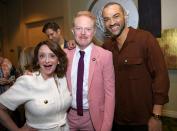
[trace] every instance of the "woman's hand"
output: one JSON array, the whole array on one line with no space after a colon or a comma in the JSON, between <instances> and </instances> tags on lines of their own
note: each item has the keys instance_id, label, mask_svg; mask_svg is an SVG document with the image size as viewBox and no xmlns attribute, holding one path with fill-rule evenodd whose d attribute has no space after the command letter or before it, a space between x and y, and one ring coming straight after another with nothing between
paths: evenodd
<instances>
[{"instance_id":1,"label":"woman's hand","mask_svg":"<svg viewBox=\"0 0 177 131\"><path fill-rule=\"evenodd\" d=\"M37 131L37 129L30 127L29 126L25 124L23 127L18 130L19 131Z\"/></svg>"}]
</instances>

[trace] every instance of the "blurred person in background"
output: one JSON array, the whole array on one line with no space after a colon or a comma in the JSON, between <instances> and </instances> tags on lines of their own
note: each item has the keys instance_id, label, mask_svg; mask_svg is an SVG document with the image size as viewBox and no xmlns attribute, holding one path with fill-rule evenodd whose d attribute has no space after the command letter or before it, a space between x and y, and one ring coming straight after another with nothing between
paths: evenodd
<instances>
[{"instance_id":1,"label":"blurred person in background","mask_svg":"<svg viewBox=\"0 0 177 131\"><path fill-rule=\"evenodd\" d=\"M15 72L16 72L14 67L10 61L9 59L8 61L8 59L1 56L0 57L0 93L2 93L7 90L10 86L11 85L12 85L15 80L15 74L16 76Z\"/></svg>"},{"instance_id":2,"label":"blurred person in background","mask_svg":"<svg viewBox=\"0 0 177 131\"><path fill-rule=\"evenodd\" d=\"M62 35L60 26L56 23L54 22L50 22L46 23L43 27L42 32L45 33L49 40L54 41L52 42L57 42L63 50L64 47L65 48L67 48L67 42L63 37Z\"/></svg>"},{"instance_id":3,"label":"blurred person in background","mask_svg":"<svg viewBox=\"0 0 177 131\"><path fill-rule=\"evenodd\" d=\"M26 47L21 51L18 64L20 65L18 65L19 67L18 66L19 73L20 75L24 75L22 74L27 70L32 71L32 64L34 56L34 47L30 46L32 47Z\"/></svg>"},{"instance_id":4,"label":"blurred person in background","mask_svg":"<svg viewBox=\"0 0 177 131\"><path fill-rule=\"evenodd\" d=\"M9 59L8 61L8 59L1 56L0 57L0 94L4 93L7 89L8 90L15 80L16 76L16 71L14 67L10 61ZM14 118L15 113L16 115L16 110L15 112L8 112L13 118L17 123L17 119ZM0 130L3 131L7 131L6 127L5 129L0 123Z\"/></svg>"}]
</instances>

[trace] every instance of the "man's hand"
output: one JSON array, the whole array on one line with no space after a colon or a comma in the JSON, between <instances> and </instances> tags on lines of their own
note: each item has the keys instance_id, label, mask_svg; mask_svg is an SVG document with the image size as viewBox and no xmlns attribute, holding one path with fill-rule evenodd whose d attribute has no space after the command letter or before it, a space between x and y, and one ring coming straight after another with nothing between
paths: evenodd
<instances>
[{"instance_id":1,"label":"man's hand","mask_svg":"<svg viewBox=\"0 0 177 131\"><path fill-rule=\"evenodd\" d=\"M24 73L24 75L32 75L32 72L28 70L25 70Z\"/></svg>"},{"instance_id":2,"label":"man's hand","mask_svg":"<svg viewBox=\"0 0 177 131\"><path fill-rule=\"evenodd\" d=\"M148 125L148 131L162 131L162 123L160 119L156 119L153 117L152 116L149 120Z\"/></svg>"},{"instance_id":3,"label":"man's hand","mask_svg":"<svg viewBox=\"0 0 177 131\"><path fill-rule=\"evenodd\" d=\"M76 46L76 44L74 40L69 40L67 43L69 51L70 50L71 50L75 48Z\"/></svg>"}]
</instances>

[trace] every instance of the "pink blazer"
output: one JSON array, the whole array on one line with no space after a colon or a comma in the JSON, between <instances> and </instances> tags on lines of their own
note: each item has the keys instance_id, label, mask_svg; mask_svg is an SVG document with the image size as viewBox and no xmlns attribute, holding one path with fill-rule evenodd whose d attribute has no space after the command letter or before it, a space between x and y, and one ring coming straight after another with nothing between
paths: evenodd
<instances>
[{"instance_id":1,"label":"pink blazer","mask_svg":"<svg viewBox=\"0 0 177 131\"><path fill-rule=\"evenodd\" d=\"M100 47L93 45L90 61L89 71L88 88L89 88L88 93L89 109L94 127L97 131L111 131L114 113L115 101L115 80L113 62L112 53L109 51L105 50ZM67 75L66 75L69 88L71 92L71 72L72 62L75 51L75 49L71 50L65 50L67 54L69 62L68 66Z\"/></svg>"}]
</instances>

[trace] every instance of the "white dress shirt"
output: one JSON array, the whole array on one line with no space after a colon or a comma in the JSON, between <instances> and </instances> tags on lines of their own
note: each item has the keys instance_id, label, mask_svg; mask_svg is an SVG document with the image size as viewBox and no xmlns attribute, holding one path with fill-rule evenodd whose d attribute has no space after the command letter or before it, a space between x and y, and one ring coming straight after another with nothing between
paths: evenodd
<instances>
[{"instance_id":1,"label":"white dress shirt","mask_svg":"<svg viewBox=\"0 0 177 131\"><path fill-rule=\"evenodd\" d=\"M88 82L89 72L89 68L91 53L93 43L89 45L86 49L82 50L83 51L85 52L84 59L84 70L83 87L83 109L87 109L89 108L88 99ZM74 55L73 60L71 72L71 76L72 92L72 98L73 96L72 103L72 108L73 108L77 109L76 96L77 92L76 94L77 88L77 78L78 64L80 56L79 50L80 52L80 50L78 46L76 46L76 50Z\"/></svg>"}]
</instances>

